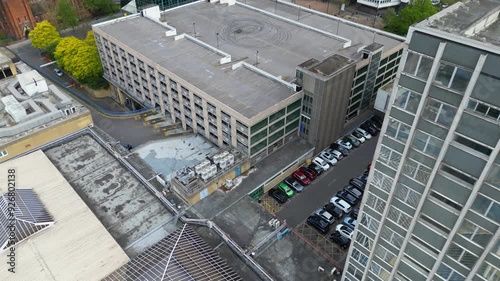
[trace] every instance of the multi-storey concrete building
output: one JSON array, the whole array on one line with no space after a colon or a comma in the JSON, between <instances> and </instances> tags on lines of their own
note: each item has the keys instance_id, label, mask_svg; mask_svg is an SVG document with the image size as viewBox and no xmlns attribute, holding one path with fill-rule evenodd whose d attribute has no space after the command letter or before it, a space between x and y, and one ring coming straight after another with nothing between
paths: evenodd
<instances>
[{"instance_id":1,"label":"multi-storey concrete building","mask_svg":"<svg viewBox=\"0 0 500 281\"><path fill-rule=\"evenodd\" d=\"M357 122L372 105L377 88L394 78L404 43L400 37L285 2L249 1L243 3L232 1L226 5L201 1L168 10L161 15L158 8L149 8L138 14L98 24L93 26L106 78L120 90L116 98L129 106L139 104L153 107L182 123L183 127L198 132L220 146L233 146L250 155L252 162L258 161L299 134L321 149L343 135L346 122ZM302 106L303 92L311 93L304 102L307 107Z\"/></svg>"},{"instance_id":2,"label":"multi-storey concrete building","mask_svg":"<svg viewBox=\"0 0 500 281\"><path fill-rule=\"evenodd\" d=\"M361 209L343 280L500 280L500 55L500 2L487 0L458 3L411 28L407 39L408 47L391 99L391 106L386 115Z\"/></svg>"}]
</instances>

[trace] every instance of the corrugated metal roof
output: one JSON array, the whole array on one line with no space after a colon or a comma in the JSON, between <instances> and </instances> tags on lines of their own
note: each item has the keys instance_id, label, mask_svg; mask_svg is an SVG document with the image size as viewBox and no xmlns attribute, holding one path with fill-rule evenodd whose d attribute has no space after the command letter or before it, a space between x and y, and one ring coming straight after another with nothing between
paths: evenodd
<instances>
[{"instance_id":1,"label":"corrugated metal roof","mask_svg":"<svg viewBox=\"0 0 500 281\"><path fill-rule=\"evenodd\" d=\"M3 97L1 99L2 102L5 106L4 110L13 118L16 123L20 122L20 121L27 116L26 112L23 106L16 100L14 96L10 95Z\"/></svg>"}]
</instances>

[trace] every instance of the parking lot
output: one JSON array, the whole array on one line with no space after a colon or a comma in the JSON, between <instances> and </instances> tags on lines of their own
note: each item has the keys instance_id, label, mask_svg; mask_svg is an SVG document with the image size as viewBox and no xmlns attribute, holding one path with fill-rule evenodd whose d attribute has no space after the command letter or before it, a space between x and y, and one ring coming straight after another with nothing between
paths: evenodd
<instances>
[{"instance_id":1,"label":"parking lot","mask_svg":"<svg viewBox=\"0 0 500 281\"><path fill-rule=\"evenodd\" d=\"M342 249L336 244L329 240L329 234L335 232L336 224L341 223L341 219L337 220L334 224L330 226L330 230L328 234L324 235L311 226L307 224L306 219L317 209L327 204L332 196L338 191L348 184L350 179L363 174L368 164L371 163L376 146L378 137L377 135L360 146L351 150L349 156L345 157L337 163L334 167L329 169L317 178L300 193L296 194L284 204L280 204L273 198L266 194L260 198L260 202L263 207L271 213L282 219L286 220L287 224L294 228L294 232L299 236L311 243L316 249L321 251L323 255L327 256L335 265L343 267L347 254L347 250ZM353 208L359 207L361 200Z\"/></svg>"}]
</instances>

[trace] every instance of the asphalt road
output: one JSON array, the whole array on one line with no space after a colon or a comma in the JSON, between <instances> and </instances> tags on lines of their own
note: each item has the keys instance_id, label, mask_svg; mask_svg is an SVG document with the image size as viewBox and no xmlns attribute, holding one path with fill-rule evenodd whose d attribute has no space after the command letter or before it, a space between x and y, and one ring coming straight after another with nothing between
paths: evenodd
<instances>
[{"instance_id":1,"label":"asphalt road","mask_svg":"<svg viewBox=\"0 0 500 281\"><path fill-rule=\"evenodd\" d=\"M84 103L84 104L90 111L95 125L103 130L117 140L124 144L130 144L135 147L148 141L157 140L165 138L163 132L154 132L151 125L145 127L143 119L137 120L131 117L125 118L111 118L101 114L89 105ZM39 50L33 48L29 40L9 46L9 49L18 55L22 61L32 65L36 65L40 66L47 63L40 54ZM61 77L57 76L53 70L57 65L53 64L42 68L41 74L56 83L68 86L71 84L71 78L66 74ZM110 98L96 99L98 98L91 98L104 109L118 111L124 111L119 109L119 105ZM86 92L79 89L74 89L80 93L89 96Z\"/></svg>"},{"instance_id":2,"label":"asphalt road","mask_svg":"<svg viewBox=\"0 0 500 281\"><path fill-rule=\"evenodd\" d=\"M286 220L289 225L295 227L305 220L311 214L318 208L324 206L334 194L348 184L350 179L363 173L369 163L371 163L377 143L378 136L366 142L358 148L351 150L350 155L338 162L335 167L331 168L325 173L324 173L311 184L304 189L304 191L297 195L289 202L285 204L281 210L277 212L277 216Z\"/></svg>"}]
</instances>

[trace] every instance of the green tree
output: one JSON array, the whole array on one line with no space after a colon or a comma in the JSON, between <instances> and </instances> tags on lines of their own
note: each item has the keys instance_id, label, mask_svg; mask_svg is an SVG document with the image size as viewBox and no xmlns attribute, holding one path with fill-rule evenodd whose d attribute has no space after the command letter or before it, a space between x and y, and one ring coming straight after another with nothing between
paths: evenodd
<instances>
[{"instance_id":1,"label":"green tree","mask_svg":"<svg viewBox=\"0 0 500 281\"><path fill-rule=\"evenodd\" d=\"M59 0L56 11L57 17L57 19L63 29L64 28L70 27L74 29L78 24L79 20L77 12L75 8L72 3L68 0Z\"/></svg>"},{"instance_id":2,"label":"green tree","mask_svg":"<svg viewBox=\"0 0 500 281\"><path fill-rule=\"evenodd\" d=\"M113 0L83 0L83 4L86 9L94 16L109 14L119 10L119 5L116 5Z\"/></svg>"},{"instance_id":3,"label":"green tree","mask_svg":"<svg viewBox=\"0 0 500 281\"><path fill-rule=\"evenodd\" d=\"M71 73L71 62L73 61L73 57L77 55L79 49L85 42L73 36L69 37L65 37L59 41L59 43L55 49L54 54L54 58L56 59L58 66L66 70Z\"/></svg>"},{"instance_id":4,"label":"green tree","mask_svg":"<svg viewBox=\"0 0 500 281\"><path fill-rule=\"evenodd\" d=\"M386 24L385 30L391 32L404 36L406 35L410 26L414 24L424 20L437 12L437 8L432 5L430 0L415 0L406 7L400 11L399 15L394 14L390 13L387 17L383 17Z\"/></svg>"},{"instance_id":5,"label":"green tree","mask_svg":"<svg viewBox=\"0 0 500 281\"><path fill-rule=\"evenodd\" d=\"M97 77L102 76L103 72L102 66L97 48L97 46L91 46L86 44L82 44L78 49L76 55L72 56L70 60L67 64L67 69L77 80L81 81L85 81L93 77Z\"/></svg>"},{"instance_id":6,"label":"green tree","mask_svg":"<svg viewBox=\"0 0 500 281\"><path fill-rule=\"evenodd\" d=\"M56 28L48 21L44 20L44 21L37 23L34 29L29 33L29 37L32 41L32 46L39 49L46 50L50 46L60 41L61 37Z\"/></svg>"}]
</instances>

